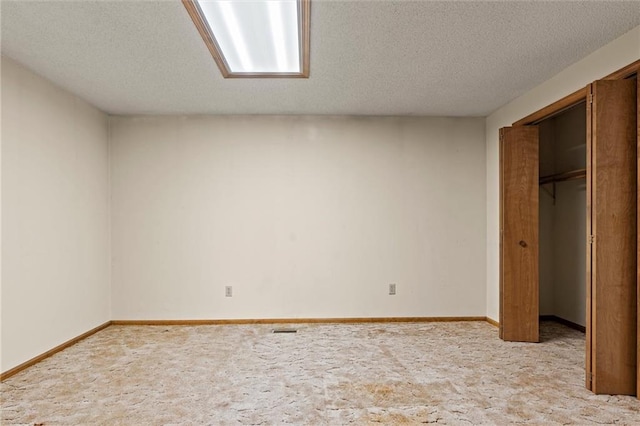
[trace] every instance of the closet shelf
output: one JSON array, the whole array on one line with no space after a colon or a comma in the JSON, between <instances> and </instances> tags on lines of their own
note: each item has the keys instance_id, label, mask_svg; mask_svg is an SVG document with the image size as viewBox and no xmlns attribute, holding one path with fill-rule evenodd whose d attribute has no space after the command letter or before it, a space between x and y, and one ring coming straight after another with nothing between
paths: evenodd
<instances>
[{"instance_id":1,"label":"closet shelf","mask_svg":"<svg viewBox=\"0 0 640 426\"><path fill-rule=\"evenodd\" d=\"M539 182L540 185L551 183L559 182L578 179L586 178L586 169L580 169L576 170L540 177Z\"/></svg>"}]
</instances>

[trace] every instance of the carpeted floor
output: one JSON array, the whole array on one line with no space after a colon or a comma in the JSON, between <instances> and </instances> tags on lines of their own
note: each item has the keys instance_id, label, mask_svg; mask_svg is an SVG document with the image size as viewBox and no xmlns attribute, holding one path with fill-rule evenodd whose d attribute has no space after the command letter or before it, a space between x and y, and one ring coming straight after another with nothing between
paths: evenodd
<instances>
[{"instance_id":1,"label":"carpeted floor","mask_svg":"<svg viewBox=\"0 0 640 426\"><path fill-rule=\"evenodd\" d=\"M297 325L297 334L272 334L272 325L210 326L112 326L1 383L2 424L115 424L138 425L171 424L265 424L285 423L317 425L434 423L447 424L640 424L640 402L634 397L594 395L584 388L584 334L554 323L542 323L542 344L506 343L498 339L496 328L484 322L416 323Z\"/></svg>"}]
</instances>

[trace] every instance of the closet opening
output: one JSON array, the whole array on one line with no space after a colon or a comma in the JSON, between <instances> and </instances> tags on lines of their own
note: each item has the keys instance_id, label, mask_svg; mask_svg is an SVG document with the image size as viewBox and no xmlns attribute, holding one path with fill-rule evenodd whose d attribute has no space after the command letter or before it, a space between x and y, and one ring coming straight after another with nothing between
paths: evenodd
<instances>
[{"instance_id":1,"label":"closet opening","mask_svg":"<svg viewBox=\"0 0 640 426\"><path fill-rule=\"evenodd\" d=\"M587 187L586 176L587 154L587 113L586 102L582 101L559 114L539 122L539 310L539 319L556 321L585 333L586 327L586 295L586 252L585 237L587 233Z\"/></svg>"},{"instance_id":2,"label":"closet opening","mask_svg":"<svg viewBox=\"0 0 640 426\"><path fill-rule=\"evenodd\" d=\"M505 341L540 342L540 319L549 318L581 330L585 327L585 387L597 394L640 395L640 267L640 236L638 225L640 221L640 155L640 83L637 78L640 65L639 60L539 110L499 131L499 221L500 225L499 300L499 337Z\"/></svg>"}]
</instances>

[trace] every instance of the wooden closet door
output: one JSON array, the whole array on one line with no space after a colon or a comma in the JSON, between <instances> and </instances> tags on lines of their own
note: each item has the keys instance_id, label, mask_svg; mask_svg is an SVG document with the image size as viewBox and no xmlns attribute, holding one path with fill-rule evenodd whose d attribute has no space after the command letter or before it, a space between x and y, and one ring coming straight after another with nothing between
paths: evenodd
<instances>
[{"instance_id":1,"label":"wooden closet door","mask_svg":"<svg viewBox=\"0 0 640 426\"><path fill-rule=\"evenodd\" d=\"M587 109L588 130L587 135L587 207L588 211L587 232L587 280L587 354L586 373L587 387L597 394L635 394L637 385L636 377L637 325L636 307L637 301L637 234L636 230L637 200L636 186L637 178L637 112L636 81L631 80L596 81L588 87L590 98Z\"/></svg>"},{"instance_id":2,"label":"wooden closet door","mask_svg":"<svg viewBox=\"0 0 640 426\"><path fill-rule=\"evenodd\" d=\"M517 126L500 129L500 338L509 341L539 342L539 280L538 259L539 235L538 227L539 217L539 139L537 126Z\"/></svg>"}]
</instances>

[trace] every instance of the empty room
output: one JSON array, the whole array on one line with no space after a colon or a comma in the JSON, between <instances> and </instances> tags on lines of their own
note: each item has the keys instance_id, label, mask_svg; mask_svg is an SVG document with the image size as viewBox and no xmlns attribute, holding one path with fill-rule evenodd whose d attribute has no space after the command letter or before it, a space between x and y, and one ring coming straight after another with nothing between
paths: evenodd
<instances>
[{"instance_id":1,"label":"empty room","mask_svg":"<svg viewBox=\"0 0 640 426\"><path fill-rule=\"evenodd\" d=\"M640 1L225 0L0 0L1 92L0 423L4 425L291 424L325 425L362 424L640 424L639 158L640 134Z\"/></svg>"}]
</instances>

